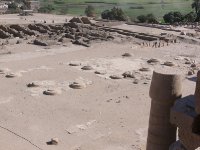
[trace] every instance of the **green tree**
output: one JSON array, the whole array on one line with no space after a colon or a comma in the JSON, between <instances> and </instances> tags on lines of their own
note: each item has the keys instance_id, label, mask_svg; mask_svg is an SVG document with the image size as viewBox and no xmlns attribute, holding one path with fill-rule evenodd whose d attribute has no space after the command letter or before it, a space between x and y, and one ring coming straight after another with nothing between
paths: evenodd
<instances>
[{"instance_id":1,"label":"green tree","mask_svg":"<svg viewBox=\"0 0 200 150\"><path fill-rule=\"evenodd\" d=\"M184 22L196 22L194 21L198 18L197 17L196 13L192 12L189 13L184 16Z\"/></svg>"},{"instance_id":2,"label":"green tree","mask_svg":"<svg viewBox=\"0 0 200 150\"><path fill-rule=\"evenodd\" d=\"M146 23L144 22L149 23L158 23L157 18L152 14L148 14L146 15L141 15L137 17L137 20L141 23Z\"/></svg>"},{"instance_id":3,"label":"green tree","mask_svg":"<svg viewBox=\"0 0 200 150\"><path fill-rule=\"evenodd\" d=\"M114 7L110 10L106 10L101 13L102 20L103 19L113 20L126 21L127 20L127 16L126 15L121 8Z\"/></svg>"},{"instance_id":4,"label":"green tree","mask_svg":"<svg viewBox=\"0 0 200 150\"><path fill-rule=\"evenodd\" d=\"M184 17L181 13L176 11L177 12L170 12L164 15L163 18L166 23L174 24L175 23L182 22L184 18Z\"/></svg>"},{"instance_id":5,"label":"green tree","mask_svg":"<svg viewBox=\"0 0 200 150\"><path fill-rule=\"evenodd\" d=\"M192 5L191 5L193 9L195 9L196 14L198 15L198 13L200 9L200 0L193 0L193 1Z\"/></svg>"},{"instance_id":6,"label":"green tree","mask_svg":"<svg viewBox=\"0 0 200 150\"><path fill-rule=\"evenodd\" d=\"M96 14L95 8L91 5L88 5L85 10L85 14L89 17L94 17Z\"/></svg>"},{"instance_id":7,"label":"green tree","mask_svg":"<svg viewBox=\"0 0 200 150\"><path fill-rule=\"evenodd\" d=\"M137 20L141 23L145 23L147 21L147 17L144 15L139 15L138 17L137 15Z\"/></svg>"}]
</instances>

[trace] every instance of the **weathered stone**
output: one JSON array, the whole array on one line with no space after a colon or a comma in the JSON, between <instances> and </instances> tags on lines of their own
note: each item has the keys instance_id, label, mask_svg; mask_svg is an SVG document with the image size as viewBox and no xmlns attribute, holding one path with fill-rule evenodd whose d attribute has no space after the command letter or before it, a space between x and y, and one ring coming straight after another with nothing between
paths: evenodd
<instances>
[{"instance_id":1,"label":"weathered stone","mask_svg":"<svg viewBox=\"0 0 200 150\"><path fill-rule=\"evenodd\" d=\"M84 66L80 69L85 70L93 70L93 67L91 66Z\"/></svg>"},{"instance_id":2,"label":"weathered stone","mask_svg":"<svg viewBox=\"0 0 200 150\"><path fill-rule=\"evenodd\" d=\"M150 58L152 59L147 60L147 63L159 63L160 61L159 60L155 58Z\"/></svg>"},{"instance_id":3,"label":"weathered stone","mask_svg":"<svg viewBox=\"0 0 200 150\"><path fill-rule=\"evenodd\" d=\"M86 88L86 84L82 82L74 82L68 86L71 88L76 89L81 89Z\"/></svg>"},{"instance_id":4,"label":"weathered stone","mask_svg":"<svg viewBox=\"0 0 200 150\"><path fill-rule=\"evenodd\" d=\"M147 143L147 150L169 150L170 145L176 141L176 127L170 124L170 109L173 105L175 101L176 100L181 97L182 93L181 82L182 84L182 79L180 75L170 74L164 74L159 72L154 72L151 84L150 91L150 96L152 100L151 102L151 106L149 124Z\"/></svg>"},{"instance_id":5,"label":"weathered stone","mask_svg":"<svg viewBox=\"0 0 200 150\"><path fill-rule=\"evenodd\" d=\"M127 71L125 72L121 75L125 78L135 78L134 72L132 71Z\"/></svg>"},{"instance_id":6,"label":"weathered stone","mask_svg":"<svg viewBox=\"0 0 200 150\"><path fill-rule=\"evenodd\" d=\"M169 67L175 66L175 63L174 63L170 61L168 61L164 62L165 67L166 66L170 66Z\"/></svg>"},{"instance_id":7,"label":"weathered stone","mask_svg":"<svg viewBox=\"0 0 200 150\"><path fill-rule=\"evenodd\" d=\"M122 79L124 77L120 75L111 75L110 78L113 79Z\"/></svg>"},{"instance_id":8,"label":"weathered stone","mask_svg":"<svg viewBox=\"0 0 200 150\"><path fill-rule=\"evenodd\" d=\"M142 67L144 68L140 68L139 71L145 72L150 71L152 70L150 68Z\"/></svg>"},{"instance_id":9,"label":"weathered stone","mask_svg":"<svg viewBox=\"0 0 200 150\"><path fill-rule=\"evenodd\" d=\"M49 45L45 42L37 39L35 39L33 43L36 45L43 46L47 46Z\"/></svg>"},{"instance_id":10,"label":"weathered stone","mask_svg":"<svg viewBox=\"0 0 200 150\"><path fill-rule=\"evenodd\" d=\"M92 24L88 17L82 17L81 20L84 24Z\"/></svg>"},{"instance_id":11,"label":"weathered stone","mask_svg":"<svg viewBox=\"0 0 200 150\"><path fill-rule=\"evenodd\" d=\"M126 57L131 57L133 55L129 53L125 53L121 56Z\"/></svg>"},{"instance_id":12,"label":"weathered stone","mask_svg":"<svg viewBox=\"0 0 200 150\"><path fill-rule=\"evenodd\" d=\"M81 19L77 17L73 17L69 22L70 22L83 23Z\"/></svg>"},{"instance_id":13,"label":"weathered stone","mask_svg":"<svg viewBox=\"0 0 200 150\"><path fill-rule=\"evenodd\" d=\"M0 29L0 38L5 39L11 37L9 36L11 35L6 32Z\"/></svg>"},{"instance_id":14,"label":"weathered stone","mask_svg":"<svg viewBox=\"0 0 200 150\"><path fill-rule=\"evenodd\" d=\"M38 86L40 85L35 82L30 82L32 83L28 83L27 86L28 87L40 87Z\"/></svg>"},{"instance_id":15,"label":"weathered stone","mask_svg":"<svg viewBox=\"0 0 200 150\"><path fill-rule=\"evenodd\" d=\"M46 95L55 96L53 95L61 94L61 92L62 91L53 89L50 89L43 91L43 94Z\"/></svg>"}]
</instances>

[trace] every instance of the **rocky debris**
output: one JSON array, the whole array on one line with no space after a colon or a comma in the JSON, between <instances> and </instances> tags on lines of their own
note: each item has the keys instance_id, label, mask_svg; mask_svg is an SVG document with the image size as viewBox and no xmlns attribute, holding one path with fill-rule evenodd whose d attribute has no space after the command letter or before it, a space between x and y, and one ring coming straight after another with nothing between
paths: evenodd
<instances>
[{"instance_id":1,"label":"rocky debris","mask_svg":"<svg viewBox=\"0 0 200 150\"><path fill-rule=\"evenodd\" d=\"M88 17L82 17L81 20L83 23L84 24L92 24Z\"/></svg>"},{"instance_id":2,"label":"rocky debris","mask_svg":"<svg viewBox=\"0 0 200 150\"><path fill-rule=\"evenodd\" d=\"M142 67L144 68L140 68L139 71L145 72L150 71L152 70L150 68Z\"/></svg>"},{"instance_id":3,"label":"rocky debris","mask_svg":"<svg viewBox=\"0 0 200 150\"><path fill-rule=\"evenodd\" d=\"M43 29L44 28L47 30L53 29L54 31L58 30L56 31L63 30L63 26L61 25L49 25L49 27L43 25Z\"/></svg>"},{"instance_id":4,"label":"rocky debris","mask_svg":"<svg viewBox=\"0 0 200 150\"><path fill-rule=\"evenodd\" d=\"M41 46L48 46L48 44L46 42L36 39L33 41L33 44Z\"/></svg>"},{"instance_id":5,"label":"rocky debris","mask_svg":"<svg viewBox=\"0 0 200 150\"><path fill-rule=\"evenodd\" d=\"M111 75L110 78L113 79L122 79L124 77L121 75Z\"/></svg>"},{"instance_id":6,"label":"rocky debris","mask_svg":"<svg viewBox=\"0 0 200 150\"><path fill-rule=\"evenodd\" d=\"M82 64L79 62L70 62L69 65L72 66L80 66Z\"/></svg>"},{"instance_id":7,"label":"rocky debris","mask_svg":"<svg viewBox=\"0 0 200 150\"><path fill-rule=\"evenodd\" d=\"M169 67L175 66L175 63L170 61L168 61L164 62L165 67L166 66L170 66Z\"/></svg>"},{"instance_id":8,"label":"rocky debris","mask_svg":"<svg viewBox=\"0 0 200 150\"><path fill-rule=\"evenodd\" d=\"M5 39L10 37L10 34L9 34L1 29L0 30L0 38Z\"/></svg>"},{"instance_id":9,"label":"rocky debris","mask_svg":"<svg viewBox=\"0 0 200 150\"><path fill-rule=\"evenodd\" d=\"M189 76L195 74L195 71L191 69L191 70L188 71L188 74Z\"/></svg>"},{"instance_id":10,"label":"rocky debris","mask_svg":"<svg viewBox=\"0 0 200 150\"><path fill-rule=\"evenodd\" d=\"M41 33L47 33L47 30L39 26L33 24L29 24L28 27L30 30L34 30L37 31Z\"/></svg>"},{"instance_id":11,"label":"rocky debris","mask_svg":"<svg viewBox=\"0 0 200 150\"><path fill-rule=\"evenodd\" d=\"M72 41L68 38L63 37L59 39L58 42L67 43L68 43Z\"/></svg>"},{"instance_id":12,"label":"rocky debris","mask_svg":"<svg viewBox=\"0 0 200 150\"><path fill-rule=\"evenodd\" d=\"M186 32L183 31L179 34L182 35L187 35Z\"/></svg>"},{"instance_id":13,"label":"rocky debris","mask_svg":"<svg viewBox=\"0 0 200 150\"><path fill-rule=\"evenodd\" d=\"M187 64L192 64L192 62L188 60L184 63Z\"/></svg>"},{"instance_id":14,"label":"rocky debris","mask_svg":"<svg viewBox=\"0 0 200 150\"><path fill-rule=\"evenodd\" d=\"M84 40L78 39L80 40L75 40L71 43L78 45L81 45L86 47L90 47L89 43L84 42Z\"/></svg>"},{"instance_id":15,"label":"rocky debris","mask_svg":"<svg viewBox=\"0 0 200 150\"><path fill-rule=\"evenodd\" d=\"M16 31L16 30L8 27L7 30L8 33L13 34L13 36L17 37L22 38L24 37L22 33L20 31Z\"/></svg>"},{"instance_id":16,"label":"rocky debris","mask_svg":"<svg viewBox=\"0 0 200 150\"><path fill-rule=\"evenodd\" d=\"M75 22L69 22L71 23L66 23L65 26L67 27L74 28L78 28L80 26Z\"/></svg>"},{"instance_id":17,"label":"rocky debris","mask_svg":"<svg viewBox=\"0 0 200 150\"><path fill-rule=\"evenodd\" d=\"M84 66L80 69L85 70L93 70L93 67L88 65L86 66Z\"/></svg>"},{"instance_id":18,"label":"rocky debris","mask_svg":"<svg viewBox=\"0 0 200 150\"><path fill-rule=\"evenodd\" d=\"M23 40L20 40L20 39L16 41L16 44L20 44L23 43Z\"/></svg>"},{"instance_id":19,"label":"rocky debris","mask_svg":"<svg viewBox=\"0 0 200 150\"><path fill-rule=\"evenodd\" d=\"M155 58L150 58L152 59L147 60L147 63L151 64L160 63L160 61L159 60Z\"/></svg>"},{"instance_id":20,"label":"rocky debris","mask_svg":"<svg viewBox=\"0 0 200 150\"><path fill-rule=\"evenodd\" d=\"M83 21L79 18L78 17L74 17L68 22L70 22L83 23Z\"/></svg>"},{"instance_id":21,"label":"rocky debris","mask_svg":"<svg viewBox=\"0 0 200 150\"><path fill-rule=\"evenodd\" d=\"M75 89L81 89L86 88L86 84L82 82L74 82L70 84L69 87Z\"/></svg>"},{"instance_id":22,"label":"rocky debris","mask_svg":"<svg viewBox=\"0 0 200 150\"><path fill-rule=\"evenodd\" d=\"M137 80L136 78L133 82L134 84L138 84L139 82L138 78Z\"/></svg>"},{"instance_id":23,"label":"rocky debris","mask_svg":"<svg viewBox=\"0 0 200 150\"><path fill-rule=\"evenodd\" d=\"M28 87L39 87L39 84L38 84L34 82L30 82L32 83L28 83L27 86Z\"/></svg>"},{"instance_id":24,"label":"rocky debris","mask_svg":"<svg viewBox=\"0 0 200 150\"><path fill-rule=\"evenodd\" d=\"M61 94L61 92L62 91L53 89L50 89L43 91L43 94L46 95L55 96L53 95Z\"/></svg>"},{"instance_id":25,"label":"rocky debris","mask_svg":"<svg viewBox=\"0 0 200 150\"><path fill-rule=\"evenodd\" d=\"M127 71L125 72L121 75L125 78L135 78L134 72L132 71Z\"/></svg>"},{"instance_id":26,"label":"rocky debris","mask_svg":"<svg viewBox=\"0 0 200 150\"><path fill-rule=\"evenodd\" d=\"M132 54L128 53L125 53L121 56L126 57L132 57Z\"/></svg>"},{"instance_id":27,"label":"rocky debris","mask_svg":"<svg viewBox=\"0 0 200 150\"><path fill-rule=\"evenodd\" d=\"M17 30L15 31L20 31L24 33L25 34L29 35L30 36L35 35L35 32L32 31L28 29L21 25L10 25L10 28Z\"/></svg>"},{"instance_id":28,"label":"rocky debris","mask_svg":"<svg viewBox=\"0 0 200 150\"><path fill-rule=\"evenodd\" d=\"M52 31L51 30L50 26L52 25L50 25L48 26L40 23L38 24L36 24L36 26L41 27L46 30Z\"/></svg>"},{"instance_id":29,"label":"rocky debris","mask_svg":"<svg viewBox=\"0 0 200 150\"><path fill-rule=\"evenodd\" d=\"M98 71L93 72L96 74L103 75L105 75L107 72L104 70L100 70Z\"/></svg>"},{"instance_id":30,"label":"rocky debris","mask_svg":"<svg viewBox=\"0 0 200 150\"><path fill-rule=\"evenodd\" d=\"M192 68L196 68L198 66L194 63L192 64L191 65Z\"/></svg>"},{"instance_id":31,"label":"rocky debris","mask_svg":"<svg viewBox=\"0 0 200 150\"><path fill-rule=\"evenodd\" d=\"M5 77L8 78L13 78L19 76L17 74L13 73L8 73L8 75L7 73Z\"/></svg>"},{"instance_id":32,"label":"rocky debris","mask_svg":"<svg viewBox=\"0 0 200 150\"><path fill-rule=\"evenodd\" d=\"M47 44L48 42L46 41L57 41L54 43L57 44L56 42L71 42L75 44L83 46L88 47L92 44L92 42L106 41L115 39L115 37L118 37L122 39L126 39L132 37L144 40L143 45L150 46L151 46L152 42L154 42L154 46L158 47L162 47L166 44L164 43L168 37L159 36L155 35L151 35L143 33L139 33L133 32L126 30L114 28L106 27L99 26L91 23L89 19L86 17L79 18L75 17L70 20L70 22L62 24L46 24L42 23L23 25L19 25L15 24L11 25L1 25L0 28L0 38L5 39L11 38L11 37L30 38L34 36L38 38L39 37L48 37L45 39L39 40L34 43L32 44L37 44L43 46ZM128 53L123 56L126 57L131 57ZM169 37L174 40L171 41L167 41L167 43L170 42L175 41L173 36L173 38ZM42 43L38 42L38 41L42 41Z\"/></svg>"},{"instance_id":33,"label":"rocky debris","mask_svg":"<svg viewBox=\"0 0 200 150\"><path fill-rule=\"evenodd\" d=\"M57 138L52 138L48 143L47 141L47 145L58 145L59 141L59 139Z\"/></svg>"},{"instance_id":34,"label":"rocky debris","mask_svg":"<svg viewBox=\"0 0 200 150\"><path fill-rule=\"evenodd\" d=\"M0 24L0 29L4 31L5 32L7 32L15 37L18 37L23 38L23 35L19 32L21 31L16 31L16 30L9 27L8 27L1 25Z\"/></svg>"},{"instance_id":35,"label":"rocky debris","mask_svg":"<svg viewBox=\"0 0 200 150\"><path fill-rule=\"evenodd\" d=\"M65 38L69 38L70 39L75 40L75 36L71 34L66 33L65 36Z\"/></svg>"}]
</instances>

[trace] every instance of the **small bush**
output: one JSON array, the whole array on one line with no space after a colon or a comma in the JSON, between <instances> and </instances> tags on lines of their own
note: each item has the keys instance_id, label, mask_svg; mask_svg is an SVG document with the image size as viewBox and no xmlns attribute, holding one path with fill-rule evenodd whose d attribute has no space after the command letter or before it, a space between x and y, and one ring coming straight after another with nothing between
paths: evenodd
<instances>
[{"instance_id":1,"label":"small bush","mask_svg":"<svg viewBox=\"0 0 200 150\"><path fill-rule=\"evenodd\" d=\"M197 17L196 13L192 12L189 13L184 16L184 22L196 22L194 21L198 18Z\"/></svg>"},{"instance_id":2,"label":"small bush","mask_svg":"<svg viewBox=\"0 0 200 150\"><path fill-rule=\"evenodd\" d=\"M157 18L152 14L148 14L147 17L147 22L150 23L158 23Z\"/></svg>"},{"instance_id":3,"label":"small bush","mask_svg":"<svg viewBox=\"0 0 200 150\"><path fill-rule=\"evenodd\" d=\"M158 23L157 18L152 14L149 14L145 15L141 15L137 17L138 21L141 23Z\"/></svg>"},{"instance_id":4,"label":"small bush","mask_svg":"<svg viewBox=\"0 0 200 150\"><path fill-rule=\"evenodd\" d=\"M145 15L141 15L137 17L138 21L141 23L145 23L147 21L147 17Z\"/></svg>"},{"instance_id":5,"label":"small bush","mask_svg":"<svg viewBox=\"0 0 200 150\"><path fill-rule=\"evenodd\" d=\"M101 13L102 20L103 19L113 20L126 21L127 19L127 17L121 8L114 7L110 10L106 10Z\"/></svg>"},{"instance_id":6,"label":"small bush","mask_svg":"<svg viewBox=\"0 0 200 150\"><path fill-rule=\"evenodd\" d=\"M95 9L92 5L88 5L85 10L85 14L89 17L95 17L96 13Z\"/></svg>"},{"instance_id":7,"label":"small bush","mask_svg":"<svg viewBox=\"0 0 200 150\"><path fill-rule=\"evenodd\" d=\"M170 12L166 14L163 16L164 21L167 23L173 24L176 23L182 22L184 20L184 16L179 12Z\"/></svg>"}]
</instances>

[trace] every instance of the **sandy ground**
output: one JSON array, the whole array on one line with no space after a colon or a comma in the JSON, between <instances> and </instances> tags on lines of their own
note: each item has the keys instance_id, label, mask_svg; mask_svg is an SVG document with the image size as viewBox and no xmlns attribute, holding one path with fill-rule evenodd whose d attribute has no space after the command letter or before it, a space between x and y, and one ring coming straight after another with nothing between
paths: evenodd
<instances>
[{"instance_id":1,"label":"sandy ground","mask_svg":"<svg viewBox=\"0 0 200 150\"><path fill-rule=\"evenodd\" d=\"M195 60L198 65L200 58L199 46L181 43L173 44L167 47L155 48L142 47L138 45L133 41L119 41L93 44L92 47L87 48L70 44L66 46L53 46L48 49L41 47L24 43L17 45L10 45L3 48L11 52L11 54L4 55L0 55L0 69L7 68L7 72L15 72L18 76L14 78L6 78L4 73L0 75L0 89L1 93L0 98L0 150L35 150L39 149L46 150L139 150L144 150L146 142L150 106L149 89L152 71L160 68L169 69L169 67L161 65L166 61L172 61L177 65L172 68L183 75L183 95L193 94L195 87L193 76L186 78L190 66L185 64L185 58ZM109 75L119 75L126 71L134 71L138 72L139 84L134 84L134 79L125 79L113 80L109 78ZM71 89L68 85L75 81L81 81L86 84L86 88L80 89ZM48 89L58 89L60 93L53 96L43 95L43 91ZM146 61L151 58L155 58L160 59L161 64L154 65L149 65ZM50 139L55 137L59 139L58 145L48 145L46 144ZM34 81L38 83L40 87L29 88L25 85ZM90 65L95 69L88 71L84 71L80 68L85 65ZM107 71L107 75L97 75L93 72L97 70ZM61 22L67 17L60 17L50 16L49 22L52 18ZM150 68L150 72L143 72L137 71L144 66ZM69 63L75 61L81 62L81 66L69 66ZM121 56L126 52L131 53L132 57L125 58ZM138 27L138 32L147 29L142 27ZM128 30L134 27L126 25ZM18 24L19 18L13 21ZM17 16L9 15L11 19ZM154 29L158 33L163 31ZM6 17L7 24L9 19ZM123 24L121 28L126 27ZM30 19L37 19L35 17Z\"/></svg>"},{"instance_id":2,"label":"sandy ground","mask_svg":"<svg viewBox=\"0 0 200 150\"><path fill-rule=\"evenodd\" d=\"M32 16L20 16L15 14L11 14L1 15L0 18L0 24L23 24L34 23L35 20L37 24L38 23L44 23L45 20L46 22L47 23L52 23L53 19L54 21L54 23L62 23L66 22L66 18L68 20L72 18L72 16L58 15L45 14L41 14L37 13L39 14L35 14Z\"/></svg>"}]
</instances>

